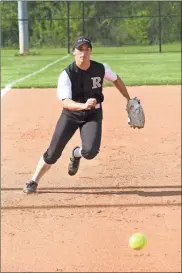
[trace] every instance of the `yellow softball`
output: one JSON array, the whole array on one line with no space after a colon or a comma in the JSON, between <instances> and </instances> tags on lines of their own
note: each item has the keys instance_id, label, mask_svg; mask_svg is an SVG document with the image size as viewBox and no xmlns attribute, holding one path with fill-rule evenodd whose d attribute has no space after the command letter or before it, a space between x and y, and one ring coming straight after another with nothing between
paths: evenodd
<instances>
[{"instance_id":1,"label":"yellow softball","mask_svg":"<svg viewBox=\"0 0 182 273\"><path fill-rule=\"evenodd\" d=\"M129 239L129 244L132 249L139 250L143 248L144 248L145 244L146 246L147 241L146 237L141 233L134 233Z\"/></svg>"}]
</instances>

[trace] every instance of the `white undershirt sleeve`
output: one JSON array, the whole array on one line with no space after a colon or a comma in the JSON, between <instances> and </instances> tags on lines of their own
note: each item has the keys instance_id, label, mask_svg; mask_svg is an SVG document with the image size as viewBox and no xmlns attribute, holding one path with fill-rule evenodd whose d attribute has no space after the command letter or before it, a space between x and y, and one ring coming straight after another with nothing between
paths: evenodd
<instances>
[{"instance_id":1,"label":"white undershirt sleeve","mask_svg":"<svg viewBox=\"0 0 182 273\"><path fill-rule=\"evenodd\" d=\"M109 81L114 82L117 78L116 72L115 74L107 64L103 64L105 69L105 74L104 79L105 81Z\"/></svg>"},{"instance_id":2,"label":"white undershirt sleeve","mask_svg":"<svg viewBox=\"0 0 182 273\"><path fill-rule=\"evenodd\" d=\"M65 70L60 74L58 81L57 94L59 100L68 99L72 99L72 85L69 77Z\"/></svg>"}]
</instances>

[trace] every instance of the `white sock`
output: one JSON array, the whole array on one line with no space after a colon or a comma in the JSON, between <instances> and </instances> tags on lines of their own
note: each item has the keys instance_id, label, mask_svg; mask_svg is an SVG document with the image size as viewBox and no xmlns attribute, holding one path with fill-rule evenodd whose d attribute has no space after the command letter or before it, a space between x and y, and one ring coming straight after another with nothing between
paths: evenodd
<instances>
[{"instance_id":1,"label":"white sock","mask_svg":"<svg viewBox=\"0 0 182 273\"><path fill-rule=\"evenodd\" d=\"M39 161L36 168L35 172L32 178L33 181L37 183L38 183L41 178L51 167L52 166L48 164L44 161L43 156L42 156Z\"/></svg>"},{"instance_id":2,"label":"white sock","mask_svg":"<svg viewBox=\"0 0 182 273\"><path fill-rule=\"evenodd\" d=\"M74 157L78 158L82 157L82 154L81 153L82 147L77 147L74 151L73 153Z\"/></svg>"}]
</instances>

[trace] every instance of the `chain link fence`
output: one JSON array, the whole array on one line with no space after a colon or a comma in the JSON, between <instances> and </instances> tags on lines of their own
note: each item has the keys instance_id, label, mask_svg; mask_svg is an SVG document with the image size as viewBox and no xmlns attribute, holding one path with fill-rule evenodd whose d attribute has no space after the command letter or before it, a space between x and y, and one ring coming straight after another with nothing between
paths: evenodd
<instances>
[{"instance_id":1,"label":"chain link fence","mask_svg":"<svg viewBox=\"0 0 182 273\"><path fill-rule=\"evenodd\" d=\"M110 47L120 47L126 48L132 47L140 52L147 50L147 52L181 51L181 11L182 3L178 1L173 1L169 2L163 1L140 2L136 1L126 2L128 1L85 1L79 2L75 1L71 2L53 1L32 1L27 3L28 7L28 25L29 49L38 48L62 48L63 51L70 53L73 39L82 35L85 35L91 38L95 48ZM19 48L18 17L18 7L17 2L3 2L1 5L1 47Z\"/></svg>"}]
</instances>

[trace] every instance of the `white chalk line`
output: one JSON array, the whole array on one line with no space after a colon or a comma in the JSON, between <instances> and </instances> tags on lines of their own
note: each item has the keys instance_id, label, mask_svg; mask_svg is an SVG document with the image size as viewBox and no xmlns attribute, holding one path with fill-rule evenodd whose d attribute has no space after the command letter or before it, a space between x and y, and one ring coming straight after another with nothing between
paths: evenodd
<instances>
[{"instance_id":1,"label":"white chalk line","mask_svg":"<svg viewBox=\"0 0 182 273\"><path fill-rule=\"evenodd\" d=\"M15 84L23 81L26 79L35 75L42 72L51 66L57 63L58 62L63 60L69 57L70 56L69 54L65 56L60 58L53 62L47 65L39 70L36 71L32 73L27 75L27 76L21 78L6 85L5 88L1 89L1 98L9 91L10 91Z\"/></svg>"}]
</instances>

